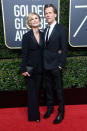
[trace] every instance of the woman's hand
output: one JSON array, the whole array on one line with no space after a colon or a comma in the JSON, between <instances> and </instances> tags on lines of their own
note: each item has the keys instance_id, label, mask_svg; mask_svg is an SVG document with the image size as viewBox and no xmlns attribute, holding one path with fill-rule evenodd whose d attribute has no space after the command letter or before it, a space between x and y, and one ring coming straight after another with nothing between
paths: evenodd
<instances>
[{"instance_id":1,"label":"woman's hand","mask_svg":"<svg viewBox=\"0 0 87 131\"><path fill-rule=\"evenodd\" d=\"M23 72L22 75L25 76L29 76L30 78L30 74L27 72Z\"/></svg>"}]
</instances>

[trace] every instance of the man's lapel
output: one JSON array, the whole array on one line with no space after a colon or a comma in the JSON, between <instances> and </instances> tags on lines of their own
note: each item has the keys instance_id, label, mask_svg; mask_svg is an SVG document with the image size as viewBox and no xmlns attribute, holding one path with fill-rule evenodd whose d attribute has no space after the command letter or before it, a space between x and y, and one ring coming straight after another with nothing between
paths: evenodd
<instances>
[{"instance_id":1,"label":"man's lapel","mask_svg":"<svg viewBox=\"0 0 87 131\"><path fill-rule=\"evenodd\" d=\"M53 31L52 31L48 41L52 40L51 39L55 37L55 35L54 35L56 31L57 23L56 24L53 29Z\"/></svg>"}]
</instances>

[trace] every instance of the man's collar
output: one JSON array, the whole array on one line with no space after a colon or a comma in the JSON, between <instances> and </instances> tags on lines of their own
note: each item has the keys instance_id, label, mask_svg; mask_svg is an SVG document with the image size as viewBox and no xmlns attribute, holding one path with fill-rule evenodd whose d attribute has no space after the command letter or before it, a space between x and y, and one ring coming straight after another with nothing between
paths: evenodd
<instances>
[{"instance_id":1,"label":"man's collar","mask_svg":"<svg viewBox=\"0 0 87 131\"><path fill-rule=\"evenodd\" d=\"M57 22L56 23L56 19L50 26L50 27L54 27Z\"/></svg>"}]
</instances>

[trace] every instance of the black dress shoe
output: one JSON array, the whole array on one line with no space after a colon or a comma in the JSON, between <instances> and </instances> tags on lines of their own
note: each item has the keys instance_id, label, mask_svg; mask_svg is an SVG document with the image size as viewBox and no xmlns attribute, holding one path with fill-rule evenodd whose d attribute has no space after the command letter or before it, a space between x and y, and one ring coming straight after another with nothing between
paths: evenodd
<instances>
[{"instance_id":1,"label":"black dress shoe","mask_svg":"<svg viewBox=\"0 0 87 131\"><path fill-rule=\"evenodd\" d=\"M40 122L40 119L32 120L27 119L29 120L27 121L34 122Z\"/></svg>"},{"instance_id":2,"label":"black dress shoe","mask_svg":"<svg viewBox=\"0 0 87 131\"><path fill-rule=\"evenodd\" d=\"M61 122L64 118L64 113L59 113L56 118L53 122L53 124L56 124L61 123Z\"/></svg>"},{"instance_id":3,"label":"black dress shoe","mask_svg":"<svg viewBox=\"0 0 87 131\"><path fill-rule=\"evenodd\" d=\"M48 108L47 111L44 116L44 119L49 118L51 114L52 114L54 109L52 108Z\"/></svg>"},{"instance_id":4,"label":"black dress shoe","mask_svg":"<svg viewBox=\"0 0 87 131\"><path fill-rule=\"evenodd\" d=\"M36 122L40 122L40 119L39 119L37 120L36 121Z\"/></svg>"}]
</instances>

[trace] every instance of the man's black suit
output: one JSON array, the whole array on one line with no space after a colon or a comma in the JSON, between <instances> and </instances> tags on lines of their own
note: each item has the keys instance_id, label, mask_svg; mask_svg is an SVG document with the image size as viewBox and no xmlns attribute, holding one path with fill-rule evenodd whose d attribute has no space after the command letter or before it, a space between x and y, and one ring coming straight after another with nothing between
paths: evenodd
<instances>
[{"instance_id":1,"label":"man's black suit","mask_svg":"<svg viewBox=\"0 0 87 131\"><path fill-rule=\"evenodd\" d=\"M34 67L34 70L30 77L26 77L27 81L28 98L28 119L32 121L33 120L38 120L40 119L40 115L38 101L39 91L41 79L42 68L43 64L41 63L43 63L42 59L43 47L44 46L43 43L43 33L41 32L39 32L40 36L40 42L38 43L34 35L33 30L30 30L30 31L23 35L22 44L22 61L21 70L22 72L26 72L26 66L30 66Z\"/></svg>"},{"instance_id":2,"label":"man's black suit","mask_svg":"<svg viewBox=\"0 0 87 131\"><path fill-rule=\"evenodd\" d=\"M47 105L48 107L52 107L53 105L53 86L55 86L57 94L57 100L59 104L59 112L64 112L64 105L63 94L61 78L61 69L60 71L59 66L63 68L65 64L66 60L66 55L67 39L67 34L65 28L61 25L57 23L56 24L53 29L49 38L48 42L46 44L45 42L44 55L44 67L46 75L46 83ZM46 33L46 30L45 31Z\"/></svg>"}]
</instances>

